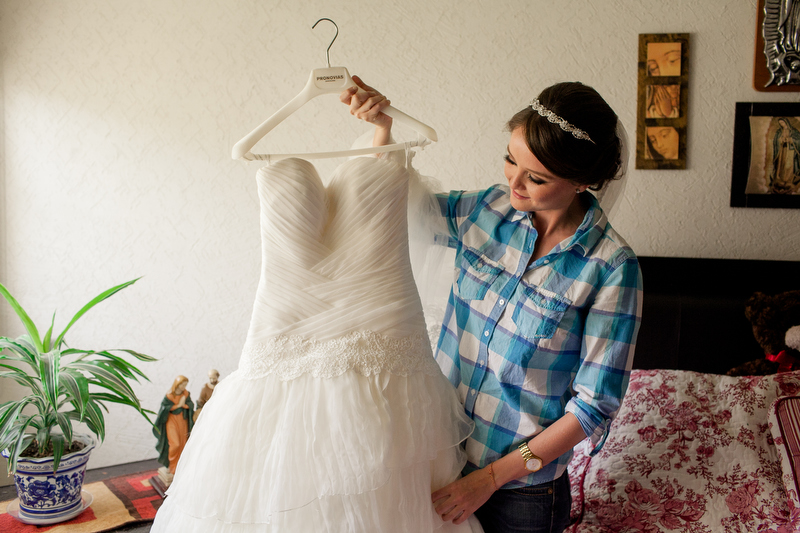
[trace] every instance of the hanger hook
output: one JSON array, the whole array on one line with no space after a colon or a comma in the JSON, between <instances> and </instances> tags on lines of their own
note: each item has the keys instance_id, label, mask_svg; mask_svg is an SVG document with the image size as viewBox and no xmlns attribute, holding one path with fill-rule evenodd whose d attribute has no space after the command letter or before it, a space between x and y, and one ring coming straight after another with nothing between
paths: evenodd
<instances>
[{"instance_id":1,"label":"hanger hook","mask_svg":"<svg viewBox=\"0 0 800 533\"><path fill-rule=\"evenodd\" d=\"M327 65L329 69L331 67L330 60L330 49L338 36L339 31L338 26L334 21L328 18L320 18L312 27L313 30L319 22L325 20L329 21L334 25L336 29L336 33L331 42L327 48L326 53Z\"/></svg>"}]
</instances>

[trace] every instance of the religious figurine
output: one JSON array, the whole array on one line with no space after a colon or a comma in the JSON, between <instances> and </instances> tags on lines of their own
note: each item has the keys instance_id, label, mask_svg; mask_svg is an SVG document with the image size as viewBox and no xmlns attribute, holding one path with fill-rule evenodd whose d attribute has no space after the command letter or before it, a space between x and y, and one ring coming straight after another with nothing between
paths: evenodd
<instances>
[{"instance_id":1,"label":"religious figurine","mask_svg":"<svg viewBox=\"0 0 800 533\"><path fill-rule=\"evenodd\" d=\"M215 368L208 371L208 382L203 387L197 401L197 408L194 413L194 421L196 421L203 407L206 403L210 399L219 380L219 373Z\"/></svg>"},{"instance_id":2,"label":"religious figurine","mask_svg":"<svg viewBox=\"0 0 800 533\"><path fill-rule=\"evenodd\" d=\"M193 415L194 405L186 388L189 379L180 374L174 381L169 391L164 397L153 428L153 433L158 439L156 447L159 453L158 461L165 466L159 469L159 476L164 485L168 487L172 480L179 459L193 426L194 420Z\"/></svg>"}]
</instances>

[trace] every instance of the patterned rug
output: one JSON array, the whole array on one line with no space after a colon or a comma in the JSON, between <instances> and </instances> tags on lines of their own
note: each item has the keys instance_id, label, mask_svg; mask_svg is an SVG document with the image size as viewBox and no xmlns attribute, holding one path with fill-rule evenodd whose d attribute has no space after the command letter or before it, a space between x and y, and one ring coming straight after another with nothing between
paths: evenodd
<instances>
[{"instance_id":1,"label":"patterned rug","mask_svg":"<svg viewBox=\"0 0 800 533\"><path fill-rule=\"evenodd\" d=\"M96 533L110 531L127 523L152 521L163 500L149 483L149 478L157 475L157 471L148 471L114 478L84 485L82 490L90 493L93 498L91 506L76 517L66 522L49 526L35 526L22 523L6 512L9 502L0 502L0 533L31 533L35 532L60 533Z\"/></svg>"}]
</instances>

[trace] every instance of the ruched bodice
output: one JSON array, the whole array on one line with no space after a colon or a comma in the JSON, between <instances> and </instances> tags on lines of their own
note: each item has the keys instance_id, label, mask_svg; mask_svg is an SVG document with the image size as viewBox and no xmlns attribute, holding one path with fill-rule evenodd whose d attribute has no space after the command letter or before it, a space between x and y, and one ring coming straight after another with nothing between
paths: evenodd
<instances>
[{"instance_id":1,"label":"ruched bodice","mask_svg":"<svg viewBox=\"0 0 800 533\"><path fill-rule=\"evenodd\" d=\"M301 159L286 159L258 171L257 178L261 211L262 270L245 348L240 368L253 375L274 372L290 379L306 370L317 373L322 370L320 356L310 357L308 350L339 353L334 361L325 361L325 376L356 366L367 372L386 368L399 368L391 356L382 356L387 364L367 363L359 362L358 347L368 343L373 354L376 344L391 352L408 352L409 343L414 343L421 358L403 361L413 371L424 367L434 372L427 348L424 319L409 261L407 219L408 171L394 162L363 157L351 160L340 166L326 189L313 165ZM291 361L285 361L287 344L293 348Z\"/></svg>"}]
</instances>

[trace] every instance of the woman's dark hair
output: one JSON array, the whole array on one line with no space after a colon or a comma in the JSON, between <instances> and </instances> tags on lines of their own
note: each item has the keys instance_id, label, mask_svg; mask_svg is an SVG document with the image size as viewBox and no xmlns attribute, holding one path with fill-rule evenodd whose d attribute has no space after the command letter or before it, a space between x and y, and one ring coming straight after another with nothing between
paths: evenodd
<instances>
[{"instance_id":1,"label":"woman's dark hair","mask_svg":"<svg viewBox=\"0 0 800 533\"><path fill-rule=\"evenodd\" d=\"M596 191L601 190L608 181L614 179L621 166L621 142L617 135L618 117L601 96L592 88L577 82L562 82L547 88L538 97L539 103L574 126L586 132L592 140L578 139L558 125L550 122L529 106L516 114L507 123L508 132L522 127L527 140L527 146L540 162L553 174Z\"/></svg>"}]
</instances>

